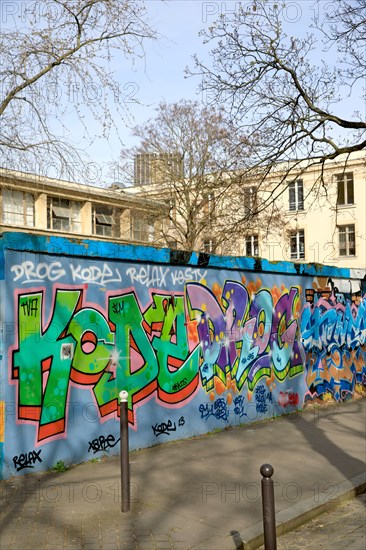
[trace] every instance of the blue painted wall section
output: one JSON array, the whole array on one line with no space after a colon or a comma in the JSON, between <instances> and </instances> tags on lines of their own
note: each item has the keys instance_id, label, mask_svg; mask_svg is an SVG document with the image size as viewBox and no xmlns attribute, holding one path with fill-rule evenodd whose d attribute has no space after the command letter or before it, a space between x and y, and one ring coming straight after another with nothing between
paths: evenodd
<instances>
[{"instance_id":1,"label":"blue painted wall section","mask_svg":"<svg viewBox=\"0 0 366 550\"><path fill-rule=\"evenodd\" d=\"M363 277L354 278L350 270L332 267L260 261L249 258L221 257L99 242L11 233L1 236L1 311L3 331L0 405L2 411L0 427L1 474L5 477L51 468L55 456L67 463L77 463L99 455L118 451L119 425L118 392L127 389L131 449L208 432L215 428L257 421L301 408L306 400L330 394L336 401L352 397L356 384L366 383L366 302ZM350 281L350 292L341 292L345 281Z\"/></svg>"}]
</instances>

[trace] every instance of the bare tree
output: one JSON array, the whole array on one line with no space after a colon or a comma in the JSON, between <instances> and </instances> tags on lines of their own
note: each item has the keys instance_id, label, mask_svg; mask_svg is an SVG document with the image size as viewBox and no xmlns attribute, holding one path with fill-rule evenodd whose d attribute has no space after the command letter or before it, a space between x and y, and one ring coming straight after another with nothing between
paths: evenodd
<instances>
[{"instance_id":1,"label":"bare tree","mask_svg":"<svg viewBox=\"0 0 366 550\"><path fill-rule=\"evenodd\" d=\"M125 98L129 91L121 89L115 80L110 65L112 56L121 55L132 59L143 54L143 40L155 38L155 33L149 25L143 2L131 0L56 0L40 1L28 0L27 2L9 3L15 8L4 12L7 17L3 27L0 42L1 67L0 148L4 167L23 169L46 162L56 164L60 175L65 174L80 159L78 145L81 138L95 139L95 130L89 130L91 120L100 123L101 135L107 138L112 125L118 126L118 115L123 117L126 113ZM71 115L77 115L81 129L78 136Z\"/></svg>"},{"instance_id":2,"label":"bare tree","mask_svg":"<svg viewBox=\"0 0 366 550\"><path fill-rule=\"evenodd\" d=\"M319 13L315 12L314 21L315 27L321 31L325 39L325 44L329 46L335 45L339 54L337 61L339 72L339 77L344 85L351 88L359 80L364 81L366 70L366 38L365 34L366 18L366 0L348 1L342 0L334 3L331 14L323 20L319 17Z\"/></svg>"},{"instance_id":3,"label":"bare tree","mask_svg":"<svg viewBox=\"0 0 366 550\"><path fill-rule=\"evenodd\" d=\"M359 112L348 118L338 111L338 102L347 97L350 105L362 96L361 80L365 73L366 32L366 0L351 1L339 0L322 22L318 16L313 22L314 33L301 38L287 35L283 29L283 16L285 4L255 0L250 4L237 3L235 12L224 14L206 31L201 32L205 42L212 45L212 65L205 64L196 57L196 69L190 73L202 76L202 89L211 102L222 106L249 142L255 143L247 160L247 169L264 182L273 171L277 171L278 183L258 206L257 213L266 209L286 188L283 183L300 174L311 165L319 165L319 177L314 186L327 192L323 169L325 161L341 158L344 166L344 156L366 147L366 122ZM331 66L321 60L322 52L330 49L335 62ZM317 66L313 63L315 52L320 60ZM283 168L281 178L278 168L280 162Z\"/></svg>"},{"instance_id":4,"label":"bare tree","mask_svg":"<svg viewBox=\"0 0 366 550\"><path fill-rule=\"evenodd\" d=\"M161 103L156 110L156 116L144 124L135 128L133 133L141 141L137 147L121 153L120 167L135 165L133 178L135 186L133 190L160 201L162 208L162 217L166 217L168 221L160 224L160 234L155 244L174 246L180 249L213 252L229 252L233 243L233 250L237 250L237 240L259 224L265 225L268 220L264 215L260 221L253 214L256 208L256 190L242 168L250 151L244 136L236 143L237 131L224 115L210 106L202 106L197 102L183 100L173 104ZM132 180L132 173L127 179Z\"/></svg>"}]
</instances>

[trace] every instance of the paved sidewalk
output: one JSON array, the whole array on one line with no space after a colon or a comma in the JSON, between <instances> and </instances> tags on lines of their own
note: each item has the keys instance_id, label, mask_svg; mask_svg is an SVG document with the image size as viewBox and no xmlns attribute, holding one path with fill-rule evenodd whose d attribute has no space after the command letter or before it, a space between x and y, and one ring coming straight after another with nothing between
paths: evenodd
<instances>
[{"instance_id":1,"label":"paved sidewalk","mask_svg":"<svg viewBox=\"0 0 366 550\"><path fill-rule=\"evenodd\" d=\"M357 497L340 505L333 511L325 513L296 529L278 538L277 543L277 550L330 550L365 550L366 546L366 493ZM264 550L264 546L260 546L260 550Z\"/></svg>"},{"instance_id":2,"label":"paved sidewalk","mask_svg":"<svg viewBox=\"0 0 366 550\"><path fill-rule=\"evenodd\" d=\"M274 466L276 514L277 526L295 529L300 515L302 522L351 496L357 487L365 486L365 438L366 398L329 407L323 410L315 409L265 422L227 430L218 433L163 445L131 453L131 512L122 514L120 510L120 466L118 457L82 464L64 472L20 477L1 483L2 510L0 518L1 537L0 550L59 550L63 549L142 550L228 550L257 548L261 543L262 521L259 467L265 462ZM341 536L338 528L327 532L328 548L336 548ZM301 544L297 548L323 548L316 542L317 531L310 530L307 536L308 547ZM364 550L364 541L360 536L353 546L342 547ZM343 527L349 535L347 522ZM315 544L310 546L312 536Z\"/></svg>"}]
</instances>

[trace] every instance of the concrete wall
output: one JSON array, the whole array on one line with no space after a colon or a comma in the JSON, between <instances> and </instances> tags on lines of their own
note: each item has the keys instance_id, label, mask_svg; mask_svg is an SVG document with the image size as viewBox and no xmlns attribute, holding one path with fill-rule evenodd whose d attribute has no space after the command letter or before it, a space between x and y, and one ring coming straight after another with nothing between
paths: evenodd
<instances>
[{"instance_id":1,"label":"concrete wall","mask_svg":"<svg viewBox=\"0 0 366 550\"><path fill-rule=\"evenodd\" d=\"M199 255L166 250L9 233L2 236L1 257L1 316L3 331L1 357L1 469L3 478L51 468L59 460L71 464L119 451L118 392L123 389L129 392L130 445L132 449L203 433L218 428L261 420L302 408L306 399L329 392L337 401L353 396L356 383L366 383L366 320L365 271L286 263L271 264L265 260Z\"/></svg>"}]
</instances>

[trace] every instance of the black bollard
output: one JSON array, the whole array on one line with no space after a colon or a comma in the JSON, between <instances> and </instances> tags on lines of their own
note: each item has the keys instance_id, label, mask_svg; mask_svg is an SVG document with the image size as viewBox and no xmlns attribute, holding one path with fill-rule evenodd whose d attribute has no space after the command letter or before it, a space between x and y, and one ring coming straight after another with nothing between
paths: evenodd
<instances>
[{"instance_id":1,"label":"black bollard","mask_svg":"<svg viewBox=\"0 0 366 550\"><path fill-rule=\"evenodd\" d=\"M269 464L265 464L261 466L260 471L263 477L261 481L262 493L263 526L264 528L264 546L265 550L277 550L276 534L275 513L274 490L273 480L271 479L274 472L273 467Z\"/></svg>"},{"instance_id":2,"label":"black bollard","mask_svg":"<svg viewBox=\"0 0 366 550\"><path fill-rule=\"evenodd\" d=\"M121 508L122 512L130 512L130 479L129 456L129 444L128 421L128 391L122 391L119 393L120 403L120 454L121 476L121 493L122 497Z\"/></svg>"}]
</instances>

